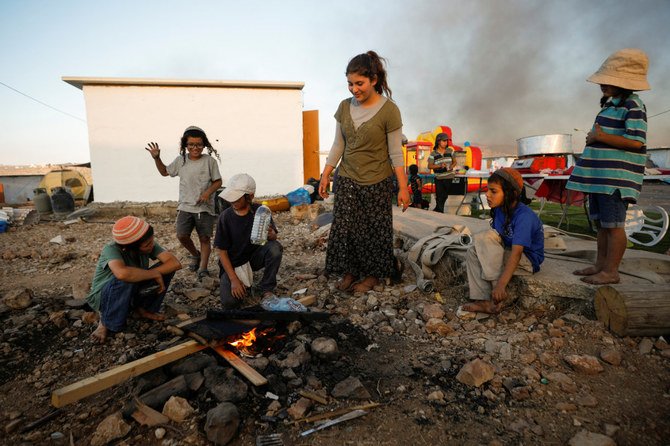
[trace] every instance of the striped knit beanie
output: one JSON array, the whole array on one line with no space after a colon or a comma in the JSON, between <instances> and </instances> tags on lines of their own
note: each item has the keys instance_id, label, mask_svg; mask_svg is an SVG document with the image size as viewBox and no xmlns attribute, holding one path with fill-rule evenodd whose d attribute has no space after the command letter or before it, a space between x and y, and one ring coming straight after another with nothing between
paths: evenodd
<instances>
[{"instance_id":1,"label":"striped knit beanie","mask_svg":"<svg viewBox=\"0 0 670 446\"><path fill-rule=\"evenodd\" d=\"M515 169L509 167L505 167L497 170L493 173L501 177L509 183L510 183L515 190L520 193L523 188L523 179L520 173Z\"/></svg>"},{"instance_id":2,"label":"striped knit beanie","mask_svg":"<svg viewBox=\"0 0 670 446\"><path fill-rule=\"evenodd\" d=\"M149 228L149 224L144 220L134 216L125 216L117 221L113 226L112 233L115 242L121 245L129 245L141 239L146 233Z\"/></svg>"}]
</instances>

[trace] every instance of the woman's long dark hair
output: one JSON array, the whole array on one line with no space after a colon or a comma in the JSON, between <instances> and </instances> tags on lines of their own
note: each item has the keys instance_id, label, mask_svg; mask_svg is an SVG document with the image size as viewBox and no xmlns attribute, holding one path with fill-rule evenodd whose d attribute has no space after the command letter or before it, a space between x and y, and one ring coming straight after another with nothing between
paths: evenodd
<instances>
[{"instance_id":1,"label":"woman's long dark hair","mask_svg":"<svg viewBox=\"0 0 670 446\"><path fill-rule=\"evenodd\" d=\"M524 186L519 193L511 183L501 176L494 172L488 179L488 184L497 184L502 188L504 197L501 209L505 219L503 226L503 230L507 235L510 231L510 225L512 216L518 203L529 204L531 200L526 197ZM491 212L492 218L490 224L494 228L495 213Z\"/></svg>"},{"instance_id":2,"label":"woman's long dark hair","mask_svg":"<svg viewBox=\"0 0 670 446\"><path fill-rule=\"evenodd\" d=\"M388 98L392 98L392 92L387 81L387 73L384 67L387 61L372 50L365 53L357 55L349 61L346 69L345 76L354 73L366 77L372 81L376 80L375 91L379 94L385 94Z\"/></svg>"},{"instance_id":3,"label":"woman's long dark hair","mask_svg":"<svg viewBox=\"0 0 670 446\"><path fill-rule=\"evenodd\" d=\"M210 156L214 153L217 159L220 161L220 157L217 151L213 148L206 135L202 130L194 128L188 128L184 133L180 140L180 155L182 156L183 162L185 165L187 142L188 138L191 137L201 138L205 147L206 147Z\"/></svg>"}]
</instances>

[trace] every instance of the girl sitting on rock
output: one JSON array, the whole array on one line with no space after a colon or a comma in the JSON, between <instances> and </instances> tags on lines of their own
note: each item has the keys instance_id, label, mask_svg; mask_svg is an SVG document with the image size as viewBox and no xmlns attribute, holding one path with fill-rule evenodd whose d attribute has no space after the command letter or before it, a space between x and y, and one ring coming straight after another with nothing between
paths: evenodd
<instances>
[{"instance_id":1,"label":"girl sitting on rock","mask_svg":"<svg viewBox=\"0 0 670 446\"><path fill-rule=\"evenodd\" d=\"M470 299L476 301L462 306L465 311L499 314L508 298L507 286L513 275L529 275L538 271L544 259L544 237L542 223L536 214L524 203L530 201L525 199L523 180L517 169L503 168L493 172L488 181L487 201L491 209L491 225L492 229L475 235L474 246L467 251L466 262Z\"/></svg>"}]
</instances>

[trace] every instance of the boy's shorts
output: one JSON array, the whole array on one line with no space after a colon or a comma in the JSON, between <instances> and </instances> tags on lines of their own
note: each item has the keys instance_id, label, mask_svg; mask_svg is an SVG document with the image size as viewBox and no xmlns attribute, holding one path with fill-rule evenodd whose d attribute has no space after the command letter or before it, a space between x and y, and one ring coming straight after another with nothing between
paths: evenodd
<instances>
[{"instance_id":1,"label":"boy's shorts","mask_svg":"<svg viewBox=\"0 0 670 446\"><path fill-rule=\"evenodd\" d=\"M211 238L212 235L216 217L206 212L197 213L193 213L182 211L178 211L176 222L176 227L177 235L190 235L194 227L200 237L207 237Z\"/></svg>"},{"instance_id":2,"label":"boy's shorts","mask_svg":"<svg viewBox=\"0 0 670 446\"><path fill-rule=\"evenodd\" d=\"M620 191L618 189L611 195L596 193L589 193L589 217L592 221L596 221L598 227L607 228L625 228L626 212L628 207L628 203L622 200Z\"/></svg>"}]
</instances>

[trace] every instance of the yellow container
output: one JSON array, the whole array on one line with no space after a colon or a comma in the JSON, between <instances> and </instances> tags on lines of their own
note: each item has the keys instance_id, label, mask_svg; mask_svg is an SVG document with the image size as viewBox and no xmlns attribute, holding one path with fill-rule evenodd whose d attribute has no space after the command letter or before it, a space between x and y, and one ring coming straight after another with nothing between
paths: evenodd
<instances>
[{"instance_id":1,"label":"yellow container","mask_svg":"<svg viewBox=\"0 0 670 446\"><path fill-rule=\"evenodd\" d=\"M269 207L271 211L276 212L287 211L290 207L288 199L284 196L280 196L282 197L278 197L270 199L256 199L253 201L260 204L264 204Z\"/></svg>"}]
</instances>

